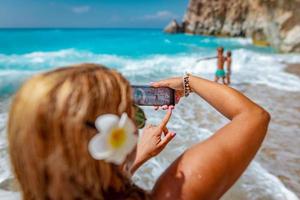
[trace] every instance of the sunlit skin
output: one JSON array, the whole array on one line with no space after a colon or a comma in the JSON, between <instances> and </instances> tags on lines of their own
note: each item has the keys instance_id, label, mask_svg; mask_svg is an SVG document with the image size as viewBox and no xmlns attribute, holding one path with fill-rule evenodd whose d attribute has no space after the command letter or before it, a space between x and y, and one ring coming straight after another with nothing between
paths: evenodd
<instances>
[{"instance_id":1,"label":"sunlit skin","mask_svg":"<svg viewBox=\"0 0 300 200\"><path fill-rule=\"evenodd\" d=\"M194 76L190 76L190 84L192 91L201 97L222 114L231 121L220 129L211 137L204 141L202 141L188 149L167 168L157 181L151 194L153 199L159 200L176 199L197 200L201 199L208 200L220 199L223 194L230 188L241 175L254 157L260 146L266 134L270 118L270 114L239 92L229 87L207 80ZM171 109L169 109L161 125L153 128L149 127L144 130L144 137L140 141L143 148L138 144L136 160L142 160L140 164L156 154L151 155L151 151L155 149L161 141L159 135L163 132L167 133L164 145L174 137L165 127L172 114ZM165 80L151 84L155 87L169 87L179 91L183 91L182 78L178 77ZM168 106L164 106L163 109L168 109Z\"/></svg>"}]
</instances>

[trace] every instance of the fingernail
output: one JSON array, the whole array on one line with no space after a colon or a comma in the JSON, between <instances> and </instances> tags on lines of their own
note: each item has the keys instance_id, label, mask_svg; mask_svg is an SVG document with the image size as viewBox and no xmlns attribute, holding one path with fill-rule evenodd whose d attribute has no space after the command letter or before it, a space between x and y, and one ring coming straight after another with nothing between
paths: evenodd
<instances>
[{"instance_id":1,"label":"fingernail","mask_svg":"<svg viewBox=\"0 0 300 200\"><path fill-rule=\"evenodd\" d=\"M174 138L176 135L176 134L177 133L173 132L171 133Z\"/></svg>"}]
</instances>

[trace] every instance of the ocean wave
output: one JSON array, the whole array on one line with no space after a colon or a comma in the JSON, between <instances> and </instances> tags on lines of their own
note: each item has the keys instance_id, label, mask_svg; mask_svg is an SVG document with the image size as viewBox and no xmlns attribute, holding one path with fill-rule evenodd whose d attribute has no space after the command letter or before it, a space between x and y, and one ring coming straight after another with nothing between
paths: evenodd
<instances>
[{"instance_id":1,"label":"ocean wave","mask_svg":"<svg viewBox=\"0 0 300 200\"><path fill-rule=\"evenodd\" d=\"M19 193L15 192L0 190L0 199L5 200L19 200L21 199L21 195Z\"/></svg>"},{"instance_id":2,"label":"ocean wave","mask_svg":"<svg viewBox=\"0 0 300 200\"><path fill-rule=\"evenodd\" d=\"M10 170L8 155L7 150L6 131L7 113L3 112L4 113L0 113L0 184L12 176ZM0 104L2 104L2 102L0 102ZM1 193L0 196L1 198ZM1 106L3 105L0 105Z\"/></svg>"},{"instance_id":3,"label":"ocean wave","mask_svg":"<svg viewBox=\"0 0 300 200\"><path fill-rule=\"evenodd\" d=\"M265 169L257 162L253 161L243 175L239 179L231 189L223 196L222 200L243 199L255 200L259 199L270 200L299 200L297 196L283 185L283 183L275 176L270 173Z\"/></svg>"},{"instance_id":4,"label":"ocean wave","mask_svg":"<svg viewBox=\"0 0 300 200\"><path fill-rule=\"evenodd\" d=\"M233 45L239 45L240 47L245 46L253 45L252 44L252 39L250 38L230 38L224 37L226 38L219 37L221 38L209 38L209 37L204 39L201 41L208 44L212 44L210 43L214 42L222 46Z\"/></svg>"},{"instance_id":5,"label":"ocean wave","mask_svg":"<svg viewBox=\"0 0 300 200\"><path fill-rule=\"evenodd\" d=\"M103 54L97 54L87 51L79 51L72 48L53 52L35 52L27 54L17 55L8 55L0 54L0 94L8 90L10 85L12 92L28 77L33 74L60 66L64 66L73 64L90 62L95 63L101 63L112 68L118 69L130 80L136 82L147 82L163 78L170 76L180 76L186 71L203 76L212 80L216 69L216 60L204 60L196 63L197 59L213 55L202 51L198 53L190 54L185 53L172 55L152 55L141 57L131 57ZM300 91L300 80L297 76L284 72L285 62L291 62L293 63L300 62L300 55L282 55L263 53L259 53L249 50L239 49L233 51L232 80L233 84L245 83L254 84L264 84L277 89L289 91Z\"/></svg>"},{"instance_id":6,"label":"ocean wave","mask_svg":"<svg viewBox=\"0 0 300 200\"><path fill-rule=\"evenodd\" d=\"M0 113L0 150L6 148L6 144L7 145L5 140L2 140L2 138L6 138L6 126L5 128L7 119L7 113Z\"/></svg>"}]
</instances>

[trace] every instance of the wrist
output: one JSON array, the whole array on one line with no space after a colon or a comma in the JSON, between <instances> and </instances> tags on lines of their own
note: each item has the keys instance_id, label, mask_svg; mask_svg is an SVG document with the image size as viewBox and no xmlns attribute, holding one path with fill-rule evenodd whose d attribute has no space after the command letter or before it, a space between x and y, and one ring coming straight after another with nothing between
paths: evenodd
<instances>
[{"instance_id":1,"label":"wrist","mask_svg":"<svg viewBox=\"0 0 300 200\"><path fill-rule=\"evenodd\" d=\"M190 82L190 78L191 74L186 72L184 76L183 77L183 86L184 96L186 97L190 96L189 95L192 91L191 92Z\"/></svg>"},{"instance_id":2,"label":"wrist","mask_svg":"<svg viewBox=\"0 0 300 200\"><path fill-rule=\"evenodd\" d=\"M131 167L130 170L131 175L133 175L137 169L142 165L136 162L134 162Z\"/></svg>"},{"instance_id":3,"label":"wrist","mask_svg":"<svg viewBox=\"0 0 300 200\"><path fill-rule=\"evenodd\" d=\"M197 79L197 77L191 74L189 76L189 83L191 92L194 92L195 91L194 82L195 84L195 79Z\"/></svg>"},{"instance_id":4,"label":"wrist","mask_svg":"<svg viewBox=\"0 0 300 200\"><path fill-rule=\"evenodd\" d=\"M134 174L135 171L149 159L152 157L148 158L144 156L139 156L139 154L137 154L135 159L132 165L130 170L131 174Z\"/></svg>"}]
</instances>

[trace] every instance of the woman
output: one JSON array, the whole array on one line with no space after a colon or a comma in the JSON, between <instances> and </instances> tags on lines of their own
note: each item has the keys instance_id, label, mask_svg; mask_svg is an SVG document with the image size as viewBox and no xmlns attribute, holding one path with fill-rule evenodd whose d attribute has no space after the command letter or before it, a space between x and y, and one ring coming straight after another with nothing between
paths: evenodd
<instances>
[{"instance_id":1,"label":"woman","mask_svg":"<svg viewBox=\"0 0 300 200\"><path fill-rule=\"evenodd\" d=\"M151 192L144 191L133 184L130 180L129 175L150 158L158 154L176 135L165 128L172 113L171 107L160 125L145 128L139 141L136 145L136 126L141 123L136 118L138 109L132 104L130 85L119 73L99 65L89 64L83 64L78 66L62 68L36 76L25 83L15 96L11 108L8 126L9 150L13 168L25 200L32 199L218 199L229 189L242 173L253 158L261 144L266 133L270 117L266 111L238 92L228 87L194 76L185 77L186 82L183 87L182 78L173 78L154 83L154 87L166 86L185 93L194 92L203 98L225 116L232 121L219 130L210 138L186 150L159 178ZM166 135L161 139L162 134Z\"/></svg>"}]
</instances>

